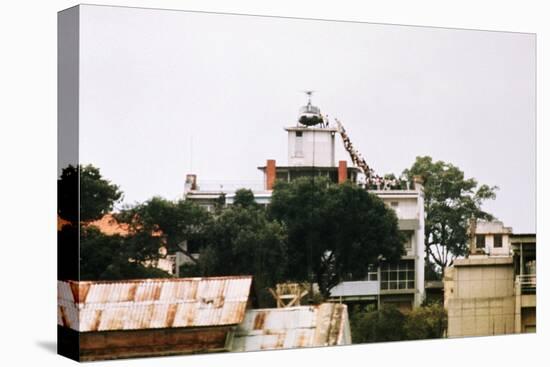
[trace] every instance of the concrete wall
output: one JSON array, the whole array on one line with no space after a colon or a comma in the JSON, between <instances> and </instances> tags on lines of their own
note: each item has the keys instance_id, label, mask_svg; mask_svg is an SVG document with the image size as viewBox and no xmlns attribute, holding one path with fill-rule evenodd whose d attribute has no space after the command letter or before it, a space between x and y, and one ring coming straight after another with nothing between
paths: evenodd
<instances>
[{"instance_id":1,"label":"concrete wall","mask_svg":"<svg viewBox=\"0 0 550 367\"><path fill-rule=\"evenodd\" d=\"M288 166L307 166L330 167L335 167L335 139L336 129L304 128L287 128L288 134ZM302 134L301 138L296 136L297 132Z\"/></svg>"},{"instance_id":2,"label":"concrete wall","mask_svg":"<svg viewBox=\"0 0 550 367\"><path fill-rule=\"evenodd\" d=\"M492 256L509 256L511 253L511 248L510 239L508 234L502 234L502 247L494 247L494 234L485 234L485 252Z\"/></svg>"},{"instance_id":3,"label":"concrete wall","mask_svg":"<svg viewBox=\"0 0 550 367\"><path fill-rule=\"evenodd\" d=\"M418 205L418 199L413 197L407 197L403 198L397 197L382 197L384 202L387 206L393 208L396 214L399 219L420 219L420 209ZM391 204L393 203L397 203L397 206Z\"/></svg>"},{"instance_id":4,"label":"concrete wall","mask_svg":"<svg viewBox=\"0 0 550 367\"><path fill-rule=\"evenodd\" d=\"M419 306L425 300L425 227L424 192L421 184L417 183L416 185L419 192L417 200L417 206L419 222L419 228L415 231L416 247L416 263L417 289L418 291L415 296L415 305Z\"/></svg>"},{"instance_id":5,"label":"concrete wall","mask_svg":"<svg viewBox=\"0 0 550 367\"><path fill-rule=\"evenodd\" d=\"M487 258L461 264L454 266L445 270L445 306L448 312L448 336L453 337L507 334L515 332L515 308L514 271L512 262L499 263Z\"/></svg>"},{"instance_id":6,"label":"concrete wall","mask_svg":"<svg viewBox=\"0 0 550 367\"><path fill-rule=\"evenodd\" d=\"M413 258L415 262L415 278L416 284L413 305L418 308L425 298L424 280L425 280L425 252L424 213L424 196L421 186L417 191L413 191L403 194L390 191L374 191L384 202L389 207L393 209L400 220L418 220L418 228L412 229L411 242L411 246L406 253L406 258Z\"/></svg>"},{"instance_id":7,"label":"concrete wall","mask_svg":"<svg viewBox=\"0 0 550 367\"><path fill-rule=\"evenodd\" d=\"M505 227L502 222L498 221L478 221L476 225L476 235L485 235L485 253L494 256L509 256L511 253L510 234L512 233L511 227ZM502 235L502 247L494 247L494 239L496 233Z\"/></svg>"}]
</instances>

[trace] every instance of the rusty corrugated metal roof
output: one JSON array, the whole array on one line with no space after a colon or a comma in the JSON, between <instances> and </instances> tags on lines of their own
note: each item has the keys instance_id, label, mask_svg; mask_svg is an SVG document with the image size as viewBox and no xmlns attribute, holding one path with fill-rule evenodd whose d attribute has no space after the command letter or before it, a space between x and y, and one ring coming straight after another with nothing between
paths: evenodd
<instances>
[{"instance_id":1,"label":"rusty corrugated metal roof","mask_svg":"<svg viewBox=\"0 0 550 367\"><path fill-rule=\"evenodd\" d=\"M238 326L233 343L232 351L252 351L272 349L279 349L322 346L351 344L351 340L347 310L346 304L325 303L317 306L301 306L285 308L269 309L247 310L244 321Z\"/></svg>"},{"instance_id":2,"label":"rusty corrugated metal roof","mask_svg":"<svg viewBox=\"0 0 550 367\"><path fill-rule=\"evenodd\" d=\"M228 277L192 278L133 280L123 281L58 281L58 324L80 331L134 330L138 329L232 325L241 323L244 317L252 281L252 276L232 276Z\"/></svg>"}]
</instances>

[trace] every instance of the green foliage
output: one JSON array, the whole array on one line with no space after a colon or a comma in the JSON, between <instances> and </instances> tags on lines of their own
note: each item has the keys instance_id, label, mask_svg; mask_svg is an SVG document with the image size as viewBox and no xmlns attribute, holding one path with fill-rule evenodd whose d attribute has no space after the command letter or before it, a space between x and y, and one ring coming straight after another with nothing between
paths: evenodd
<instances>
[{"instance_id":1,"label":"green foliage","mask_svg":"<svg viewBox=\"0 0 550 367\"><path fill-rule=\"evenodd\" d=\"M58 181L58 213L60 217L76 225L79 220L79 216L81 222L87 222L99 219L108 213L112 211L114 204L120 201L123 195L118 186L103 178L100 173L99 169L91 165L87 165L76 167L70 165L64 168Z\"/></svg>"},{"instance_id":2,"label":"green foliage","mask_svg":"<svg viewBox=\"0 0 550 367\"><path fill-rule=\"evenodd\" d=\"M64 226L58 234L59 242L59 250L63 254L69 254L73 252L72 246L79 246L80 265L79 272L81 280L113 280L135 278L166 277L170 275L159 269L142 264L147 263L154 263L159 257L160 238L153 238L141 230L124 237L117 235L110 236L101 233L99 229L88 224L90 222L99 219L112 211L115 204L121 200L123 194L117 185L102 177L99 169L91 165L77 167L69 166L64 169L58 181L58 213L60 217L71 222L71 226ZM61 255L60 258L70 262L75 260Z\"/></svg>"},{"instance_id":3,"label":"green foliage","mask_svg":"<svg viewBox=\"0 0 550 367\"><path fill-rule=\"evenodd\" d=\"M404 330L408 340L424 339L443 338L447 325L447 313L443 306L439 303L434 303L415 309L408 315L404 326Z\"/></svg>"},{"instance_id":4,"label":"green foliage","mask_svg":"<svg viewBox=\"0 0 550 367\"><path fill-rule=\"evenodd\" d=\"M123 195L118 186L103 178L100 173L99 169L91 165L80 166L80 222L86 222L96 220L111 212L115 203L121 200Z\"/></svg>"},{"instance_id":5,"label":"green foliage","mask_svg":"<svg viewBox=\"0 0 550 367\"><path fill-rule=\"evenodd\" d=\"M399 310L392 306L387 306L383 307L379 310L372 310L370 307L365 310L357 310L350 314L350 326L352 333L352 339L354 343L378 342L391 341L443 338L447 325L447 316L446 311L440 303L433 303L414 309L406 314L401 313Z\"/></svg>"},{"instance_id":6,"label":"green foliage","mask_svg":"<svg viewBox=\"0 0 550 367\"><path fill-rule=\"evenodd\" d=\"M111 280L135 278L166 277L170 274L151 266L144 266L145 263L154 264L160 258L159 249L162 244L160 237L152 235L149 227L144 226L137 231L135 226L128 236L111 235L105 235L96 227L89 225L89 222L99 219L112 211L115 204L121 200L123 194L117 185L102 177L99 169L91 165L77 167L69 166L63 170L58 182L59 196L59 216L71 222L73 226L64 226L60 232L59 237L61 241L59 251L68 252L67 246L80 245L80 278L84 280ZM74 236L73 241L69 242L65 232L75 231L75 228L80 228L80 233ZM78 197L80 201L80 213L78 209Z\"/></svg>"},{"instance_id":7,"label":"green foliage","mask_svg":"<svg viewBox=\"0 0 550 367\"><path fill-rule=\"evenodd\" d=\"M157 268L144 266L141 261L135 261L140 251L132 246L133 238L127 238L117 235L106 235L100 232L98 228L91 226L81 226L80 257L80 276L81 280L119 280L124 279L170 277L169 274Z\"/></svg>"},{"instance_id":8,"label":"green foliage","mask_svg":"<svg viewBox=\"0 0 550 367\"><path fill-rule=\"evenodd\" d=\"M425 264L425 280L428 281L441 281L443 278L443 274L442 269L437 267L436 264L431 261L426 261Z\"/></svg>"},{"instance_id":9,"label":"green foliage","mask_svg":"<svg viewBox=\"0 0 550 367\"><path fill-rule=\"evenodd\" d=\"M352 334L352 339L354 343L383 342L404 340L406 337L404 329L404 325L406 317L396 308L392 306L386 306L379 310L363 312L357 312L353 314L350 320L350 326Z\"/></svg>"},{"instance_id":10,"label":"green foliage","mask_svg":"<svg viewBox=\"0 0 550 367\"><path fill-rule=\"evenodd\" d=\"M333 184L325 178L304 178L289 182L279 182L275 185L269 210L269 215L283 224L288 232L288 264L287 279L295 281L316 281L322 295L328 297L330 290L344 278L360 279L366 276L367 264L376 264L382 257L389 261L398 260L403 252L404 240L398 229L397 220L394 212L386 207L380 198L350 183L339 185Z\"/></svg>"},{"instance_id":11,"label":"green foliage","mask_svg":"<svg viewBox=\"0 0 550 367\"><path fill-rule=\"evenodd\" d=\"M434 162L430 156L424 157L418 157L412 167L404 171L404 175L408 177L411 182L414 176L422 177L424 184L426 218L425 223L425 235L427 258L441 268L451 265L455 257L465 255L468 251L468 220L472 218L489 220L493 218L492 215L482 210L481 206L484 201L496 198L496 186L479 185L475 179L471 178L466 179L462 170L452 164L439 161Z\"/></svg>"},{"instance_id":12,"label":"green foliage","mask_svg":"<svg viewBox=\"0 0 550 367\"><path fill-rule=\"evenodd\" d=\"M234 206L239 206L249 208L253 207L257 207L258 205L255 200L254 195L252 191L248 189L240 189L236 191L233 203Z\"/></svg>"},{"instance_id":13,"label":"green foliage","mask_svg":"<svg viewBox=\"0 0 550 367\"><path fill-rule=\"evenodd\" d=\"M63 169L61 175L58 179L57 183L58 197L57 201L58 207L58 215L65 220L70 222L76 226L79 220L78 193L79 180L78 175L78 169L74 166L70 165Z\"/></svg>"},{"instance_id":14,"label":"green foliage","mask_svg":"<svg viewBox=\"0 0 550 367\"><path fill-rule=\"evenodd\" d=\"M287 262L286 234L283 227L275 221L268 219L264 210L255 206L236 205L225 208L208 226L207 231L206 245L201 250L200 256L197 264L183 267L183 271L189 275L213 276L226 275L253 275L258 295L267 291L266 287L271 287L283 280Z\"/></svg>"},{"instance_id":15,"label":"green foliage","mask_svg":"<svg viewBox=\"0 0 550 367\"><path fill-rule=\"evenodd\" d=\"M181 200L174 202L158 197L153 198L141 204L126 208L115 216L118 221L129 224L132 233L135 233L133 240L133 246L137 251L136 255L140 258L151 256L158 256L159 246L164 245L170 253L180 251L187 253L183 242L201 241L204 237L207 229L212 219L211 215L204 209L192 202Z\"/></svg>"}]
</instances>

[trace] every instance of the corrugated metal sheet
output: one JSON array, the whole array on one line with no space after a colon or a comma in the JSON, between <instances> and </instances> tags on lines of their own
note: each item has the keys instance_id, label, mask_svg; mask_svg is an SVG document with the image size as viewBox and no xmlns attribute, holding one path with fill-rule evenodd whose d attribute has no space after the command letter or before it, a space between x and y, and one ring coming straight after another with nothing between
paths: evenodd
<instances>
[{"instance_id":1,"label":"corrugated metal sheet","mask_svg":"<svg viewBox=\"0 0 550 367\"><path fill-rule=\"evenodd\" d=\"M248 310L243 322L238 326L233 343L232 351L250 351L335 345L351 344L347 309L346 305L330 303L326 303L316 306L300 306L287 308Z\"/></svg>"},{"instance_id":2,"label":"corrugated metal sheet","mask_svg":"<svg viewBox=\"0 0 550 367\"><path fill-rule=\"evenodd\" d=\"M58 324L80 331L134 330L138 329L211 326L239 324L243 321L252 281L250 276L236 277L191 278L135 280L115 282L90 282L58 281Z\"/></svg>"},{"instance_id":3,"label":"corrugated metal sheet","mask_svg":"<svg viewBox=\"0 0 550 367\"><path fill-rule=\"evenodd\" d=\"M378 281L346 281L340 283L333 288L330 293L330 297L344 297L359 296L380 295L380 287Z\"/></svg>"}]
</instances>

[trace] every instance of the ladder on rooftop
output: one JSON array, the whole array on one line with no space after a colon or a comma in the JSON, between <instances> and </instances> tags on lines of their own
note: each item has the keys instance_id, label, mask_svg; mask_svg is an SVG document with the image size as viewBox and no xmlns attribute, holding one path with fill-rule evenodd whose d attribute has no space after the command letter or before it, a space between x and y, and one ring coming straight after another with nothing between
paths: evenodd
<instances>
[{"instance_id":1,"label":"ladder on rooftop","mask_svg":"<svg viewBox=\"0 0 550 367\"><path fill-rule=\"evenodd\" d=\"M371 178L375 172L371 169L368 165L365 160L360 153L360 152L355 149L346 131L341 122L337 119L335 119L337 125L338 131L343 139L344 147L348 153L354 165L361 169L362 172L365 176L367 180Z\"/></svg>"}]
</instances>

